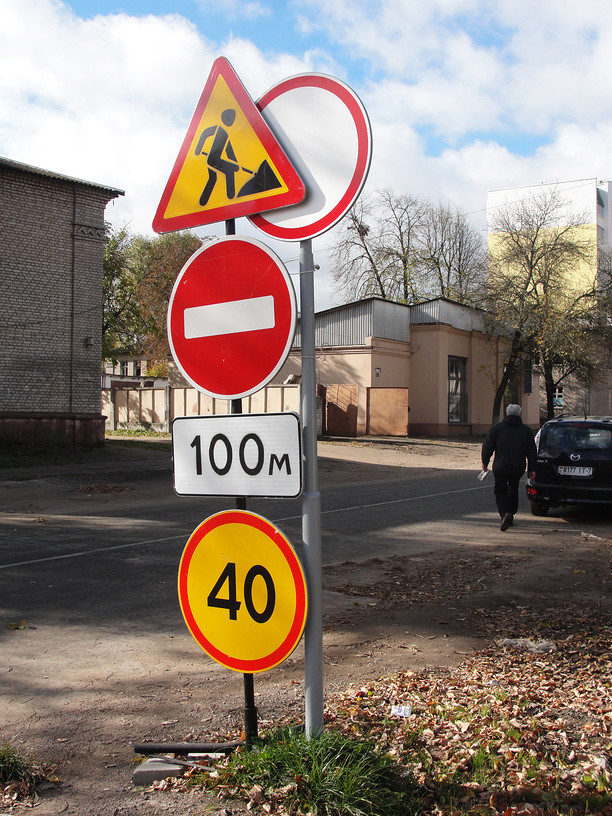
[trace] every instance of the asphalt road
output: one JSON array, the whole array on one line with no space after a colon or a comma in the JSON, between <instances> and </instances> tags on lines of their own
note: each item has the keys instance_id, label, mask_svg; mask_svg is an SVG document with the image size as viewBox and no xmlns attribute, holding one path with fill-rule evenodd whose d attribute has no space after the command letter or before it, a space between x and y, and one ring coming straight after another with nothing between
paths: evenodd
<instances>
[{"instance_id":1,"label":"asphalt road","mask_svg":"<svg viewBox=\"0 0 612 816\"><path fill-rule=\"evenodd\" d=\"M234 498L178 497L173 491L170 455L159 450L125 461L97 464L0 472L0 561L1 615L5 620L50 618L86 621L94 608L101 621L145 616L153 610L163 620L180 621L176 600L176 577L181 554L191 532L210 514L236 506ZM490 480L479 483L472 469L398 468L396 477L369 465L327 461L329 474L321 485L323 564L331 564L396 554L413 555L434 550L448 550L450 565L457 547L500 542ZM300 554L302 500L252 500L246 508L276 523ZM547 530L557 525L585 527L585 519L532 519L522 498L521 530ZM592 522L610 532L609 515ZM359 480L344 478L353 467L359 467Z\"/></svg>"},{"instance_id":2,"label":"asphalt road","mask_svg":"<svg viewBox=\"0 0 612 816\"><path fill-rule=\"evenodd\" d=\"M194 642L185 625L177 599L177 566L189 535L209 515L235 506L235 499L177 497L173 491L169 446L112 445L80 461L57 466L0 470L0 737L28 756L32 752L57 767L62 784L36 804L40 816L54 816L66 812L111 816L118 813L165 813L173 806L164 795L130 789L134 742L201 739L240 733L244 701L241 675L211 660ZM583 623L585 608L597 622L609 614L609 543L612 537L612 514L573 511L532 518L523 497L516 527L501 534L490 481L477 482L478 444L435 440L411 441L403 446L326 444L319 466L322 507L324 650L325 693L398 670L453 666L507 628L549 612L561 597L568 616ZM300 716L305 707L304 641L280 666L256 676L256 701L262 724L283 716ZM247 508L275 522L298 551L301 534L301 500L249 500ZM217 799L207 811L198 797L180 800L184 813L218 812Z\"/></svg>"},{"instance_id":3,"label":"asphalt road","mask_svg":"<svg viewBox=\"0 0 612 816\"><path fill-rule=\"evenodd\" d=\"M0 517L0 581L3 586L3 607L16 612L24 603L31 576L47 576L57 590L62 584L81 585L92 577L99 586L115 587L133 571L148 597L159 594L159 575L167 579L176 572L180 556L188 536L203 519L216 512L236 506L234 499L213 497L181 497L174 495L169 459L161 458L138 465L130 463L87 470L76 466L65 467L62 474L55 470L9 472L0 483L3 511ZM321 485L323 563L361 559L385 553L409 551L414 532L428 525L456 525L491 510L491 491L476 485L472 472L443 470L391 481L367 481ZM301 533L301 500L249 500L246 508L276 523L299 552ZM31 599L37 608L44 601L37 592L38 599ZM137 598L131 593L130 604L138 604Z\"/></svg>"}]
</instances>

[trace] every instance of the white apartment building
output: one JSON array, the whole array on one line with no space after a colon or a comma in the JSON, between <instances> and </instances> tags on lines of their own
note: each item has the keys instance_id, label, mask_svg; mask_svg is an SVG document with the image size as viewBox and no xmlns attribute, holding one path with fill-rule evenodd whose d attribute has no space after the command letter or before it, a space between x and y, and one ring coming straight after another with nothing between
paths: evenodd
<instances>
[{"instance_id":1,"label":"white apartment building","mask_svg":"<svg viewBox=\"0 0 612 816\"><path fill-rule=\"evenodd\" d=\"M592 229L594 243L601 249L609 249L612 245L612 182L591 178L554 182L489 191L487 197L487 216L490 235L496 211L506 206L510 206L521 201L532 199L544 190L557 191L562 202L568 219L578 220L584 227Z\"/></svg>"}]
</instances>

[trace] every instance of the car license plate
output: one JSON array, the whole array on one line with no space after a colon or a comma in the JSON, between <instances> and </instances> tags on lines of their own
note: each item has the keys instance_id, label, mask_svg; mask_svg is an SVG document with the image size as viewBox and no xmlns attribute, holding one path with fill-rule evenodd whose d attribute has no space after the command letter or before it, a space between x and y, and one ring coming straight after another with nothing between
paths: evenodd
<instances>
[{"instance_id":1,"label":"car license plate","mask_svg":"<svg viewBox=\"0 0 612 816\"><path fill-rule=\"evenodd\" d=\"M593 471L592 467L568 466L558 466L558 474L561 475L583 477L591 477Z\"/></svg>"}]
</instances>

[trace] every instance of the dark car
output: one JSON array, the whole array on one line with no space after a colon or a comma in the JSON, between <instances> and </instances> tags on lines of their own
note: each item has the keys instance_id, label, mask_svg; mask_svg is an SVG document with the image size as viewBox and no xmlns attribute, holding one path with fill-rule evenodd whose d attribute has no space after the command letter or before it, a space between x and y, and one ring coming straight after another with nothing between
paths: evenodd
<instances>
[{"instance_id":1,"label":"dark car","mask_svg":"<svg viewBox=\"0 0 612 816\"><path fill-rule=\"evenodd\" d=\"M526 488L532 514L544 515L554 506L612 504L612 417L566 417L552 420L544 424L536 437L538 452L535 480L528 480Z\"/></svg>"}]
</instances>

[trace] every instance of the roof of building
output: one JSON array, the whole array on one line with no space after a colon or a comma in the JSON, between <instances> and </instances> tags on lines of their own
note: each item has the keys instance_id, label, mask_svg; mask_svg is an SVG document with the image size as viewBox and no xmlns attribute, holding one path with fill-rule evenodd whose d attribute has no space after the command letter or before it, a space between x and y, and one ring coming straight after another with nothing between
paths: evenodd
<instances>
[{"instance_id":1,"label":"roof of building","mask_svg":"<svg viewBox=\"0 0 612 816\"><path fill-rule=\"evenodd\" d=\"M410 308L405 304L399 303L396 301L387 300L378 296L371 296L356 301L352 301L335 306L329 307L323 310L317 311L316 314L320 315L333 312L338 312L339 310L348 309L358 304L369 303L373 302L390 303L403 308Z\"/></svg>"},{"instance_id":2,"label":"roof of building","mask_svg":"<svg viewBox=\"0 0 612 816\"><path fill-rule=\"evenodd\" d=\"M387 304L391 304L395 307L400 307L407 309L424 306L428 304L441 303L445 303L455 305L465 309L469 309L478 312L484 311L477 307L464 304L446 297L435 297L412 304L406 304L391 300L385 299L379 296L373 295L373 296L327 308L316 312L317 315L333 312L344 309L349 309L357 304L376 302Z\"/></svg>"},{"instance_id":3,"label":"roof of building","mask_svg":"<svg viewBox=\"0 0 612 816\"><path fill-rule=\"evenodd\" d=\"M368 336L410 343L410 327L425 324L449 325L454 328L469 331L484 331L484 312L479 309L461 304L446 298L436 298L413 305L402 304L374 296L361 300L355 301L326 309L315 314L315 343L317 347L363 346ZM301 343L301 325L298 323L293 347L299 347Z\"/></svg>"},{"instance_id":4,"label":"roof of building","mask_svg":"<svg viewBox=\"0 0 612 816\"><path fill-rule=\"evenodd\" d=\"M68 176L19 162L0 156L0 166L10 167L14 169L33 174L47 177L100 189L113 194L112 198L126 194L123 190L94 182Z\"/></svg>"}]
</instances>

